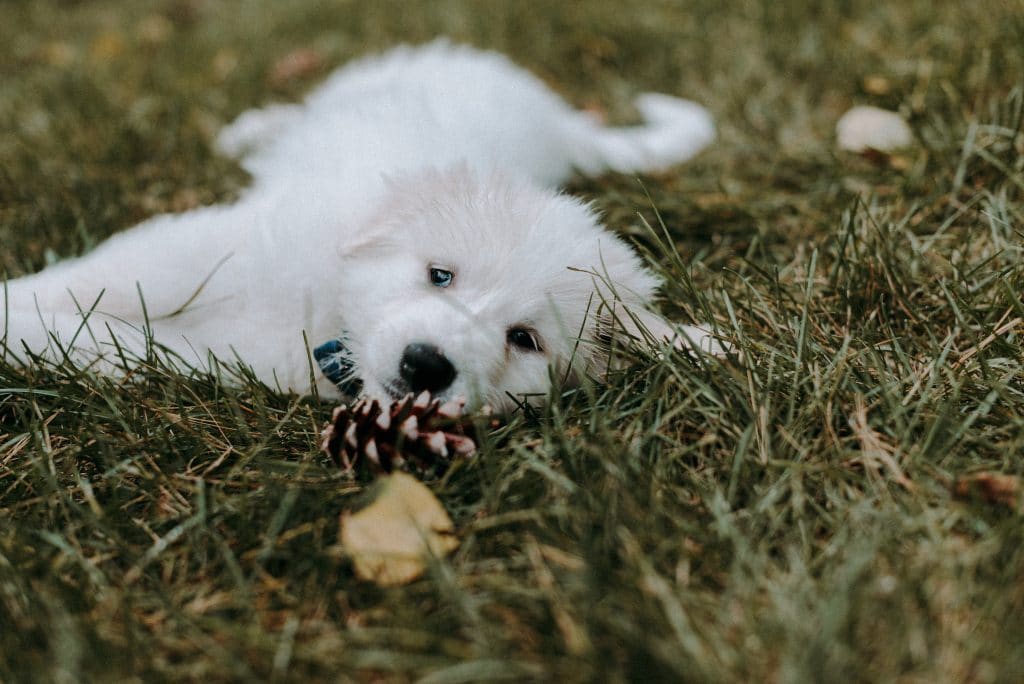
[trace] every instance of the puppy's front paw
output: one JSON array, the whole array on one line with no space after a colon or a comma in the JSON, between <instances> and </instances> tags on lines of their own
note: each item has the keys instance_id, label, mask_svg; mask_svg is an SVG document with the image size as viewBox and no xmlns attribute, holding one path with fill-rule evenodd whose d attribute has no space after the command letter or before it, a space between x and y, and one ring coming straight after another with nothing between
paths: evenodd
<instances>
[{"instance_id":1,"label":"puppy's front paw","mask_svg":"<svg viewBox=\"0 0 1024 684\"><path fill-rule=\"evenodd\" d=\"M677 333L671 340L674 347L681 350L689 351L693 349L697 349L706 354L720 358L728 355L729 349L708 327L701 325L682 325L677 327Z\"/></svg>"},{"instance_id":2,"label":"puppy's front paw","mask_svg":"<svg viewBox=\"0 0 1024 684\"><path fill-rule=\"evenodd\" d=\"M729 352L728 347L719 340L708 325L681 325L671 324L657 314L646 309L632 307L628 308L617 302L613 309L612 320L629 337L637 341L646 342L657 349L659 345L667 342L677 349L686 351L697 350L716 357L723 357Z\"/></svg>"}]
</instances>

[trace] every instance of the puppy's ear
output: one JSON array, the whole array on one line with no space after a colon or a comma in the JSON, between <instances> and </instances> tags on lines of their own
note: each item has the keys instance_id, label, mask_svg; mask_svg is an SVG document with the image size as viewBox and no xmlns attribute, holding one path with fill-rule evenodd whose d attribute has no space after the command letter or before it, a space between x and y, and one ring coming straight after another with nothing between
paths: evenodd
<instances>
[{"instance_id":1,"label":"puppy's ear","mask_svg":"<svg viewBox=\"0 0 1024 684\"><path fill-rule=\"evenodd\" d=\"M385 233L372 232L368 230L348 240L340 242L334 246L336 253L342 260L375 258L375 256L387 254L392 248L391 244L385 238Z\"/></svg>"},{"instance_id":2,"label":"puppy's ear","mask_svg":"<svg viewBox=\"0 0 1024 684\"><path fill-rule=\"evenodd\" d=\"M390 222L386 212L382 212L359 224L359 228L344 231L341 238L333 246L336 254L342 259L364 259L386 254L394 250L396 239L395 228Z\"/></svg>"},{"instance_id":3,"label":"puppy's ear","mask_svg":"<svg viewBox=\"0 0 1024 684\"><path fill-rule=\"evenodd\" d=\"M718 357L724 356L727 351L709 328L697 325L671 324L658 314L642 306L625 304L617 300L599 314L598 336L604 340L630 344L642 344L656 350L667 343L680 350L700 349L703 353Z\"/></svg>"},{"instance_id":4,"label":"puppy's ear","mask_svg":"<svg viewBox=\"0 0 1024 684\"><path fill-rule=\"evenodd\" d=\"M417 222L422 214L423 196L427 194L419 185L427 183L422 179L433 179L438 175L436 171L428 170L418 175L408 172L381 173L380 177L383 187L383 194L377 203L379 207L367 218L362 218L357 229L347 231L345 239L335 245L337 254L344 259L372 258L393 252L403 239L408 239L408 226Z\"/></svg>"}]
</instances>

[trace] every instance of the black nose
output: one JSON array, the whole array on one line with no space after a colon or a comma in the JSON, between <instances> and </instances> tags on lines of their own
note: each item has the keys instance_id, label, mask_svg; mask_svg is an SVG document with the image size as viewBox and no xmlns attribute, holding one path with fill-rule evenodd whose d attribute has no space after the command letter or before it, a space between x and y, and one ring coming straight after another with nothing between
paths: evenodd
<instances>
[{"instance_id":1,"label":"black nose","mask_svg":"<svg viewBox=\"0 0 1024 684\"><path fill-rule=\"evenodd\" d=\"M450 386L457 374L456 369L444 354L435 346L423 343L412 343L405 348L400 363L400 375L410 386L414 394L425 390L436 393Z\"/></svg>"}]
</instances>

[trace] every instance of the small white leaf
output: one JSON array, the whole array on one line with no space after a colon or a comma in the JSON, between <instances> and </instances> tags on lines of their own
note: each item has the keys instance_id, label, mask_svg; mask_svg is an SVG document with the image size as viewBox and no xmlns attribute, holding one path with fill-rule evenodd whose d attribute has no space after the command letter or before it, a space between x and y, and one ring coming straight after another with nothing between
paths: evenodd
<instances>
[{"instance_id":1,"label":"small white leaf","mask_svg":"<svg viewBox=\"0 0 1024 684\"><path fill-rule=\"evenodd\" d=\"M846 112L839 120L836 127L837 144L840 149L857 153L873 150L888 153L910 146L913 142L913 134L907 122L897 113L870 106L857 106Z\"/></svg>"}]
</instances>

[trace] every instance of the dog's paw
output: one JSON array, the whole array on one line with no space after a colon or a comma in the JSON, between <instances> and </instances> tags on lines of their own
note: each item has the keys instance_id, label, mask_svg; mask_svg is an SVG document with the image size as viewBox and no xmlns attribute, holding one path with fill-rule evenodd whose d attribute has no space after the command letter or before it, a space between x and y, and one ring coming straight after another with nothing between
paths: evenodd
<instances>
[{"instance_id":1,"label":"dog's paw","mask_svg":"<svg viewBox=\"0 0 1024 684\"><path fill-rule=\"evenodd\" d=\"M671 344L675 349L688 352L698 350L704 354L716 357L724 357L729 352L728 348L714 333L707 325L691 325L671 324L657 317L652 316L643 322L646 332L655 342Z\"/></svg>"},{"instance_id":2,"label":"dog's paw","mask_svg":"<svg viewBox=\"0 0 1024 684\"><path fill-rule=\"evenodd\" d=\"M728 355L729 347L724 343L707 327L700 325L682 325L677 327L675 336L671 340L672 345L677 349L688 351L695 349L712 356L720 358Z\"/></svg>"},{"instance_id":3,"label":"dog's paw","mask_svg":"<svg viewBox=\"0 0 1024 684\"><path fill-rule=\"evenodd\" d=\"M680 350L689 351L697 350L715 357L724 357L729 351L728 346L723 343L707 325L683 325L670 323L656 313L647 309L636 307L625 307L619 302L614 306L609 318L613 329L618 328L628 337L647 344L656 350L667 343Z\"/></svg>"}]
</instances>

